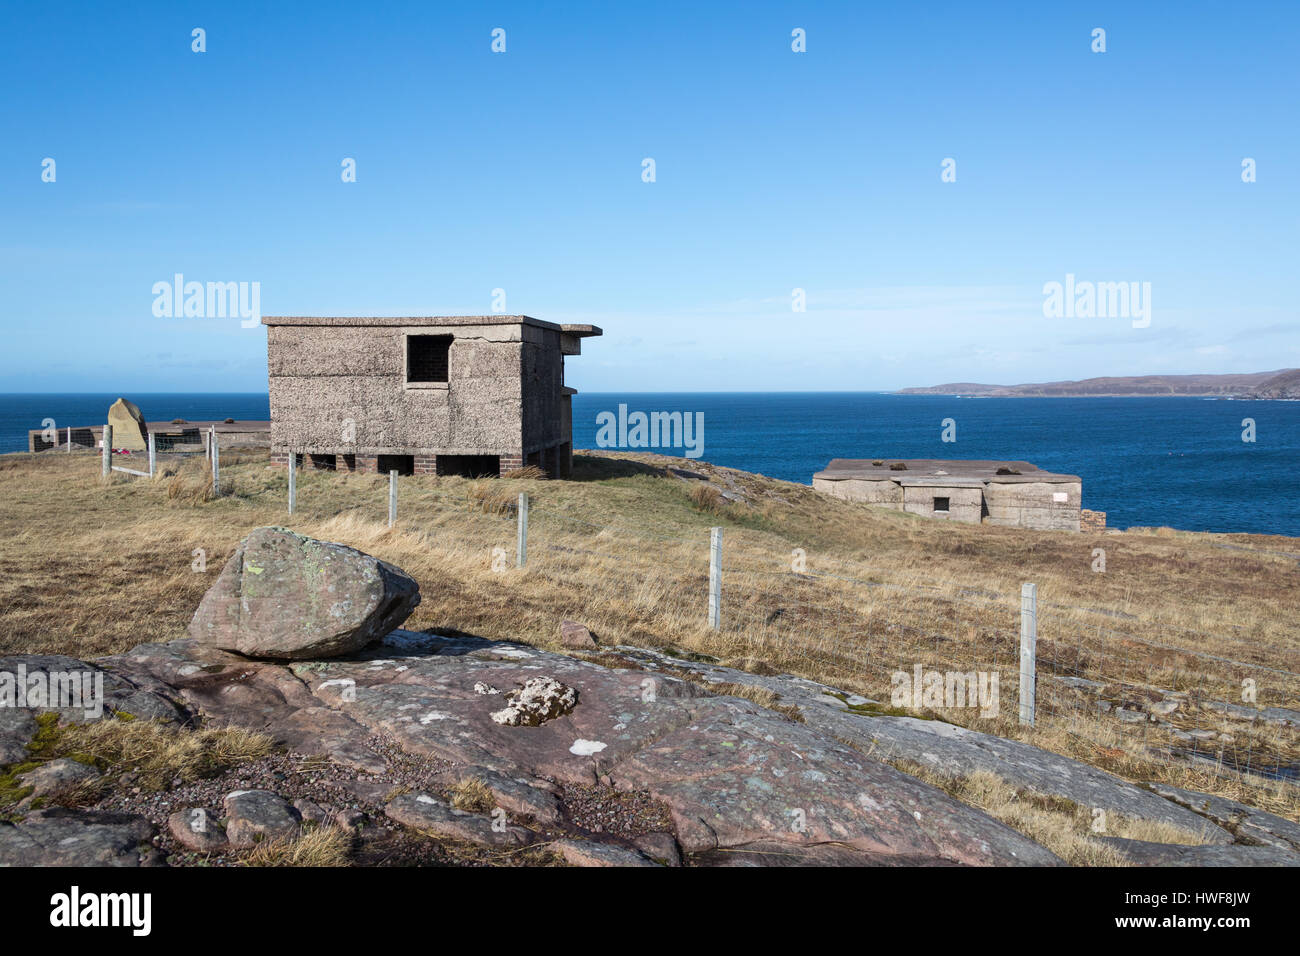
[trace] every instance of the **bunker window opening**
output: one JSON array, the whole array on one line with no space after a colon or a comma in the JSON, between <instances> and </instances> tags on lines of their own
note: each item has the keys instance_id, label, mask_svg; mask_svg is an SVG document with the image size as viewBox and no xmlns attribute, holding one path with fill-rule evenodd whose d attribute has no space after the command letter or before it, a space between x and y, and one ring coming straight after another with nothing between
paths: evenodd
<instances>
[{"instance_id":1,"label":"bunker window opening","mask_svg":"<svg viewBox=\"0 0 1300 956\"><path fill-rule=\"evenodd\" d=\"M933 500L933 510L936 512L948 512L950 500L948 497L935 497Z\"/></svg>"},{"instance_id":2,"label":"bunker window opening","mask_svg":"<svg viewBox=\"0 0 1300 956\"><path fill-rule=\"evenodd\" d=\"M407 340L407 381L414 383L446 383L449 379L449 352L453 339L452 335L408 335Z\"/></svg>"}]
</instances>

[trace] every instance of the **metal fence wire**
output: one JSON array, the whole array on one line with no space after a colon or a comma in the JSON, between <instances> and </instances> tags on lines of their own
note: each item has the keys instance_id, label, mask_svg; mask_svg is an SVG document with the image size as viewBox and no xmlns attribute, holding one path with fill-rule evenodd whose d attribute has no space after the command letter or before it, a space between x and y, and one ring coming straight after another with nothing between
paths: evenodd
<instances>
[{"instance_id":1,"label":"metal fence wire","mask_svg":"<svg viewBox=\"0 0 1300 956\"><path fill-rule=\"evenodd\" d=\"M634 633L695 633L726 659L759 669L774 661L782 669L850 689L856 699L887 713L927 711L978 730L986 718L1005 723L990 731L1005 733L1017 723L1083 740L1099 753L1180 759L1255 787L1300 780L1300 713L1293 709L1300 700L1300 650L1262 644L1244 635L1209 635L1174 626L1160 627L1161 642L1139 634L1122 613L1039 601L1035 584L1025 584L1020 595L914 577L896 568L812 566L802 549L774 552L771 537L705 527L638 526L625 515L610 523L505 494L486 484L469 498L420 487L410 516L401 509L398 473L391 473L385 491L389 527L417 522L431 529L431 542L483 554L497 572L517 567L544 576L572 595L575 608L618 599ZM203 449L151 448L149 472L205 454L215 493L220 493L220 443L210 434ZM944 696L952 686L975 692L981 680L996 678L997 700L992 710ZM936 673L943 693L934 699L915 692ZM292 512L297 466L289 469ZM1200 649L1229 646L1232 656Z\"/></svg>"},{"instance_id":2,"label":"metal fence wire","mask_svg":"<svg viewBox=\"0 0 1300 956\"><path fill-rule=\"evenodd\" d=\"M777 660L787 669L815 674L826 683L843 680L886 708L901 677L920 667L946 676L996 674L1001 691L998 718L1013 722L1021 699L1020 661L1026 638L1020 596L977 589L860 577L810 569L799 550L777 555L742 539L727 542L714 554L716 532L697 528L677 534L609 525L534 507L529 510L527 568L562 579L599 573L646 614L710 630L732 660ZM1297 652L1240 642L1254 662L1145 638L1096 610L1041 603L1034 599L1030 722L1043 731L1061 730L1101 750L1183 759L1238 778L1248 787L1298 779L1300 748L1295 711L1262 705L1264 700L1290 703L1300 698L1300 672L1259 662L1291 662ZM1202 635L1164 629L1193 644ZM960 722L979 730L979 723L950 713Z\"/></svg>"}]
</instances>

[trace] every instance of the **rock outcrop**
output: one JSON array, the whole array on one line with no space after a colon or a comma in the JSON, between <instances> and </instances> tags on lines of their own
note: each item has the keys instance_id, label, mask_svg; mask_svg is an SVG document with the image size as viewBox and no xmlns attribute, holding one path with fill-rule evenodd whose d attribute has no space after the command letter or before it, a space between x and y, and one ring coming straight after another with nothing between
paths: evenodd
<instances>
[{"instance_id":1,"label":"rock outcrop","mask_svg":"<svg viewBox=\"0 0 1300 956\"><path fill-rule=\"evenodd\" d=\"M1157 782L1151 782L1146 785L1153 792L1179 805L1204 816L1234 833L1239 842L1248 841L1263 846L1272 846L1291 851L1300 851L1300 825L1292 821L1229 799L1188 790Z\"/></svg>"},{"instance_id":2,"label":"rock outcrop","mask_svg":"<svg viewBox=\"0 0 1300 956\"><path fill-rule=\"evenodd\" d=\"M345 545L319 541L282 528L257 528L242 541L204 597L189 626L189 633L203 644L251 657L291 660L327 658L351 653L384 636L402 623L420 602L418 584L400 569Z\"/></svg>"},{"instance_id":3,"label":"rock outcrop","mask_svg":"<svg viewBox=\"0 0 1300 956\"><path fill-rule=\"evenodd\" d=\"M36 715L32 710L0 705L0 766L18 763L26 757L27 753L26 745L33 737L37 729ZM0 667L4 664L7 659L0 659Z\"/></svg>"},{"instance_id":4,"label":"rock outcrop","mask_svg":"<svg viewBox=\"0 0 1300 956\"><path fill-rule=\"evenodd\" d=\"M831 687L791 675L762 676L696 661L679 660L657 652L632 648L617 648L619 652L649 668L691 673L706 683L747 685L778 694L784 704L797 706L807 724L834 738L855 741L881 758L915 764L943 777L960 778L981 771L995 773L1014 787L1142 821L1167 823L1199 836L1206 843L1231 844L1233 835L1202 815L1090 765L1024 743L938 721L872 713L874 701L849 695Z\"/></svg>"},{"instance_id":5,"label":"rock outcrop","mask_svg":"<svg viewBox=\"0 0 1300 956\"><path fill-rule=\"evenodd\" d=\"M1136 865L1293 865L1300 861L1300 825L1229 800L1155 784L1139 785L1027 744L938 721L884 714L872 701L796 675L757 674L633 647L600 647L599 662L488 639L393 630L418 602L418 588L403 573L352 549L273 528L253 532L221 573L192 623L193 638L147 645L90 663L55 656L0 657L0 672L35 674L52 686L59 674L83 674L95 689L100 711L67 701L0 709L0 760L9 765L38 748L42 708L66 721L154 716L181 725L227 725L268 732L279 745L317 766L347 767L354 779L337 784L333 797L287 790L294 803L273 790L289 777L262 772L231 781L207 793L181 792L150 819L106 810L138 807L106 785L99 810L9 808L17 824L0 824L0 865L87 864L125 866L157 861L156 839L188 860L189 854L236 854L263 843L295 840L307 828L338 825L360 841L375 821L428 847L426 837L511 860L565 861L574 865L1058 865L1054 853L981 811L903 771L923 767L931 775L959 778L988 770L1023 792L1182 830L1183 844L1104 839ZM78 786L97 771L66 759L40 761L18 781L56 801L60 790ZM337 801L339 785L359 799Z\"/></svg>"},{"instance_id":6,"label":"rock outcrop","mask_svg":"<svg viewBox=\"0 0 1300 956\"><path fill-rule=\"evenodd\" d=\"M389 818L417 830L468 842L489 845L518 845L527 841L531 834L522 827L506 825L494 825L494 819L488 815L455 809L438 797L423 793L398 796L387 805L386 813Z\"/></svg>"},{"instance_id":7,"label":"rock outcrop","mask_svg":"<svg viewBox=\"0 0 1300 956\"><path fill-rule=\"evenodd\" d=\"M18 805L19 810L33 805L34 801L47 799L75 789L79 786L95 779L100 774L93 766L68 758L59 758L44 763L18 777L22 787L30 789L30 793Z\"/></svg>"},{"instance_id":8,"label":"rock outcrop","mask_svg":"<svg viewBox=\"0 0 1300 956\"><path fill-rule=\"evenodd\" d=\"M155 678L138 674L132 679L90 663L62 655L19 655L0 656L0 764L12 762L25 753L23 746L33 736L36 714L54 712L64 722L82 723L120 714L135 718L150 718L169 722L184 721L191 715L178 703L176 691Z\"/></svg>"},{"instance_id":9,"label":"rock outcrop","mask_svg":"<svg viewBox=\"0 0 1300 956\"><path fill-rule=\"evenodd\" d=\"M1276 848L1245 845L1195 845L1165 844L1118 838L1103 838L1103 842L1117 849L1134 866L1189 867L1238 867L1247 866L1292 867L1300 866L1300 854Z\"/></svg>"},{"instance_id":10,"label":"rock outcrop","mask_svg":"<svg viewBox=\"0 0 1300 956\"><path fill-rule=\"evenodd\" d=\"M571 865L585 867L652 867L657 865L638 850L626 848L616 845L583 840L567 839L558 841L551 848Z\"/></svg>"},{"instance_id":11,"label":"rock outcrop","mask_svg":"<svg viewBox=\"0 0 1300 956\"><path fill-rule=\"evenodd\" d=\"M0 823L0 866L86 866L133 867L147 863L152 849L150 842L154 829L147 821L136 815L75 810L56 807L32 812L17 824Z\"/></svg>"},{"instance_id":12,"label":"rock outcrop","mask_svg":"<svg viewBox=\"0 0 1300 956\"><path fill-rule=\"evenodd\" d=\"M871 702L792 675L759 675L628 647L604 648L600 664L521 645L397 630L347 658L279 663L252 660L188 639L95 661L107 682L219 724L271 731L284 746L363 771L356 792L373 790L366 805L412 835L483 847L499 858L545 850L575 865L1053 865L1060 860L1033 840L879 759L884 756L958 775L989 769L1019 788L1180 828L1200 846L1109 841L1136 865L1236 864L1289 865L1297 861L1295 824L1241 805L1156 785L1141 787L1039 748L942 723L872 713ZM73 860L62 848L82 842L88 860L129 866L144 859L140 838L150 829L138 819L105 818L90 811L62 811L52 818L32 813L16 827L0 827L0 860L40 863ZM224 827L194 831L184 813L167 819L167 829L180 847L210 854L296 836L306 814L273 792L252 790L227 795ZM515 688L515 701L537 697L548 717L537 725L493 720L507 697L484 688ZM393 761L433 768L424 790L382 782ZM622 830L607 808L631 801L662 815ZM729 694L740 684L775 694L779 710ZM473 810L455 808L449 794L476 782L480 796ZM607 809L591 816L591 800ZM313 808L313 826L326 816Z\"/></svg>"},{"instance_id":13,"label":"rock outcrop","mask_svg":"<svg viewBox=\"0 0 1300 956\"><path fill-rule=\"evenodd\" d=\"M383 766L371 740L380 734L402 753L496 776L492 790L540 805L553 820L563 815L541 795L570 786L644 793L668 809L680 848L697 863L747 862L745 848L758 844L784 862L824 862L830 853L839 862L878 863L1054 864L1053 854L997 821L813 728L746 700L711 693L691 681L632 668L615 669L519 645L397 631L351 658L289 664L237 663L227 654L187 641L144 647L103 663L116 669L180 683L179 692L211 721L257 727L293 725L298 747ZM574 692L573 708L536 726L500 724L491 719L503 697L476 692L475 684L522 688L540 675ZM453 813L435 793L397 796L387 814L423 832L491 835L490 817Z\"/></svg>"}]
</instances>

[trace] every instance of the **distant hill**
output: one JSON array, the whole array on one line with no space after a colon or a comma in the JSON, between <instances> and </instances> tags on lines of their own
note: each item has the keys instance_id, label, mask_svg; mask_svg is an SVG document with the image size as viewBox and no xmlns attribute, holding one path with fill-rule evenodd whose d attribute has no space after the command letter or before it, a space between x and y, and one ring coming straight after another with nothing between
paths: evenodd
<instances>
[{"instance_id":1,"label":"distant hill","mask_svg":"<svg viewBox=\"0 0 1300 956\"><path fill-rule=\"evenodd\" d=\"M1255 373L1187 375L1155 375L1124 377L1099 377L1082 380L1012 385L957 383L901 389L897 394L931 394L985 397L1091 397L1166 396L1300 399L1300 368Z\"/></svg>"},{"instance_id":2,"label":"distant hill","mask_svg":"<svg viewBox=\"0 0 1300 956\"><path fill-rule=\"evenodd\" d=\"M1300 399L1300 369L1291 369L1279 373L1259 386L1250 397L1265 399Z\"/></svg>"}]
</instances>

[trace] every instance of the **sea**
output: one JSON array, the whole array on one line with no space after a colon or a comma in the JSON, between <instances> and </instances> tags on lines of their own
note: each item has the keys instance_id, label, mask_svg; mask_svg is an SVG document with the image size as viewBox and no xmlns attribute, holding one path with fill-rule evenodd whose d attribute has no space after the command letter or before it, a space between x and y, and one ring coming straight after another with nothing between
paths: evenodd
<instances>
[{"instance_id":1,"label":"sea","mask_svg":"<svg viewBox=\"0 0 1300 956\"><path fill-rule=\"evenodd\" d=\"M578 393L573 400L575 448L597 448L598 416L660 411L684 413L703 423L701 460L805 484L833 458L950 458L1026 460L1046 470L1081 476L1084 507L1106 512L1111 527L1166 526L1184 530L1300 535L1300 402L1181 398L968 398L864 392L693 393ZM26 451L28 429L45 427L49 418L59 427L101 424L116 394L0 394L0 452ZM129 394L148 420L268 419L270 407L266 393L190 394ZM687 448L664 449L665 454L685 455Z\"/></svg>"}]
</instances>

